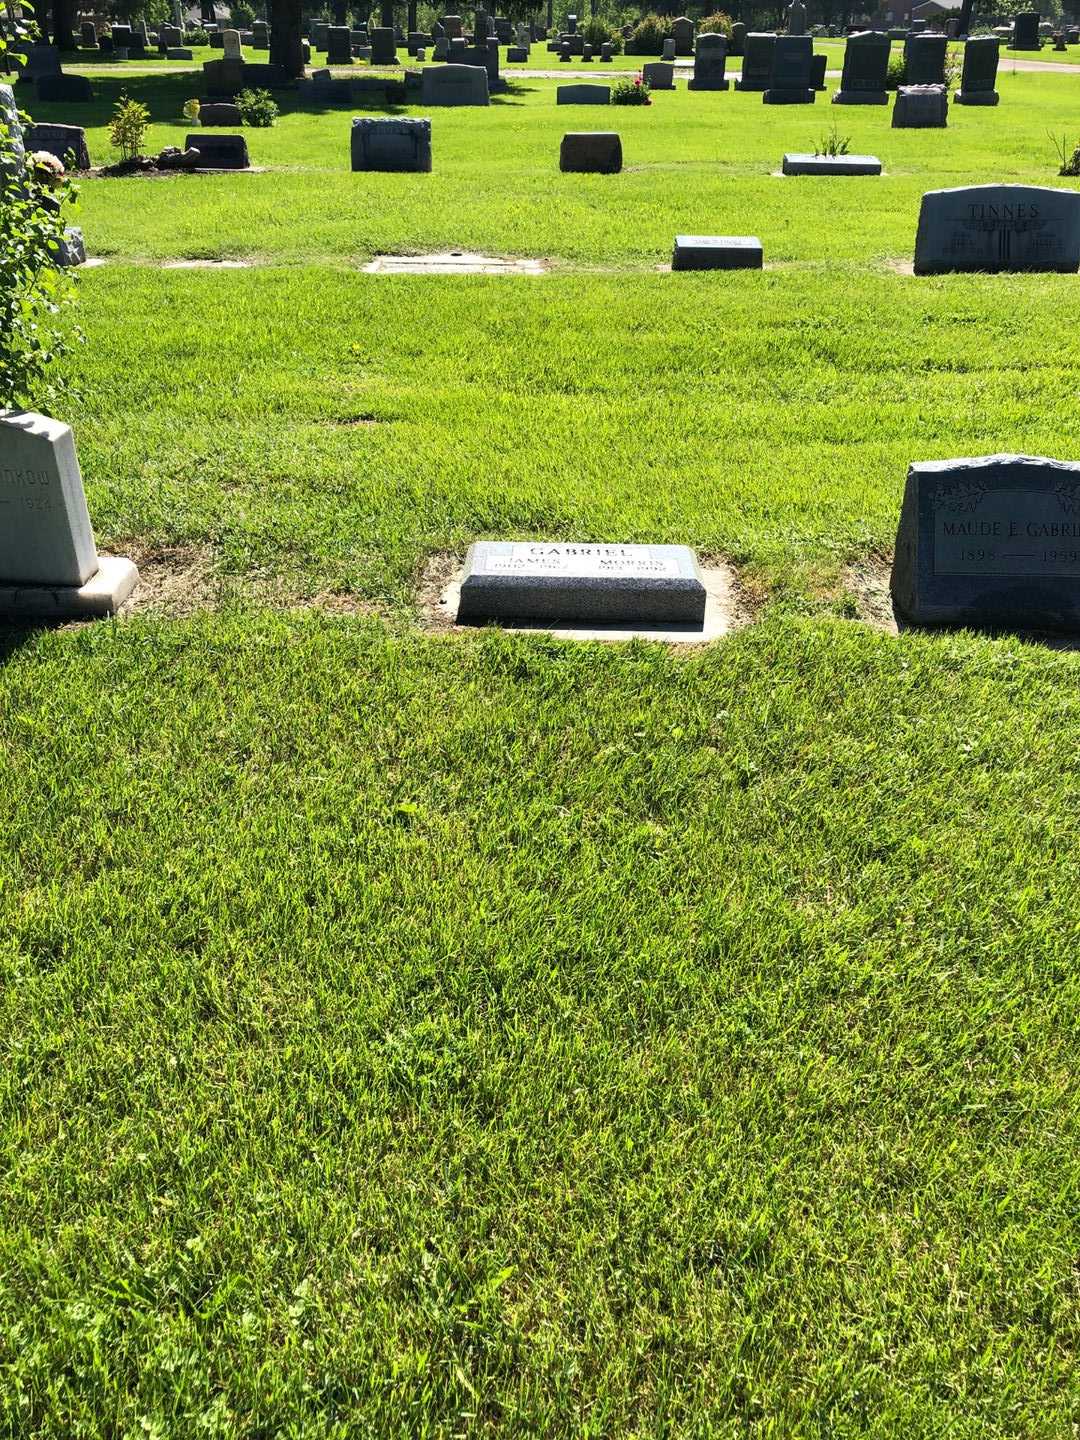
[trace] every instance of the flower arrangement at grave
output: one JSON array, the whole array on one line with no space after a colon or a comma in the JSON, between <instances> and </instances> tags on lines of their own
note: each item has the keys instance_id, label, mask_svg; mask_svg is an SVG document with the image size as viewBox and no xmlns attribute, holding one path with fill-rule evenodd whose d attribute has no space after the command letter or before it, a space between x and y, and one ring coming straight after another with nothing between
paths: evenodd
<instances>
[{"instance_id":1,"label":"flower arrangement at grave","mask_svg":"<svg viewBox=\"0 0 1080 1440\"><path fill-rule=\"evenodd\" d=\"M632 79L626 79L616 82L611 89L610 103L614 105L629 105L644 106L651 105L650 87L640 73Z\"/></svg>"},{"instance_id":2,"label":"flower arrangement at grave","mask_svg":"<svg viewBox=\"0 0 1080 1440\"><path fill-rule=\"evenodd\" d=\"M198 119L201 108L200 102L197 98L193 98L186 101L182 108L182 115L184 119L190 123L195 123Z\"/></svg>"}]
</instances>

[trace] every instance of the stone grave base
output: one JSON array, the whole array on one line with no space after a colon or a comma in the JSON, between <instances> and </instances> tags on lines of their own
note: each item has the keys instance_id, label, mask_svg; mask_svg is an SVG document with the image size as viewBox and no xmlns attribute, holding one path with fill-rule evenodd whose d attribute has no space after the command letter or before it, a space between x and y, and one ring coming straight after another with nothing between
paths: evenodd
<instances>
[{"instance_id":1,"label":"stone grave base","mask_svg":"<svg viewBox=\"0 0 1080 1440\"><path fill-rule=\"evenodd\" d=\"M847 91L837 90L832 97L832 104L849 105L888 105L888 92L884 91L873 92L867 91Z\"/></svg>"},{"instance_id":2,"label":"stone grave base","mask_svg":"<svg viewBox=\"0 0 1080 1440\"><path fill-rule=\"evenodd\" d=\"M415 256L402 256L386 255L378 256L362 268L366 274L427 274L450 275L480 274L487 275L542 275L548 272L544 262L536 259L495 257L466 252L444 252L446 253Z\"/></svg>"},{"instance_id":3,"label":"stone grave base","mask_svg":"<svg viewBox=\"0 0 1080 1440\"><path fill-rule=\"evenodd\" d=\"M802 89L792 90L770 88L763 92L763 104L770 105L808 104L814 103L816 99L816 92L812 89L800 90Z\"/></svg>"},{"instance_id":4,"label":"stone grave base","mask_svg":"<svg viewBox=\"0 0 1080 1440\"><path fill-rule=\"evenodd\" d=\"M133 591L138 581L138 570L131 560L121 557L99 556L99 570L81 587L53 586L38 586L22 583L12 585L0 583L0 617L6 620L19 619L53 619L60 620L101 618L114 614Z\"/></svg>"},{"instance_id":5,"label":"stone grave base","mask_svg":"<svg viewBox=\"0 0 1080 1440\"><path fill-rule=\"evenodd\" d=\"M802 175L852 176L881 175L882 163L877 157L864 155L820 156L806 154L788 153L783 156L782 174L795 176Z\"/></svg>"},{"instance_id":6,"label":"stone grave base","mask_svg":"<svg viewBox=\"0 0 1080 1440\"><path fill-rule=\"evenodd\" d=\"M953 104L977 106L995 106L999 104L999 95L996 91L984 92L969 92L957 91L953 97Z\"/></svg>"}]
</instances>

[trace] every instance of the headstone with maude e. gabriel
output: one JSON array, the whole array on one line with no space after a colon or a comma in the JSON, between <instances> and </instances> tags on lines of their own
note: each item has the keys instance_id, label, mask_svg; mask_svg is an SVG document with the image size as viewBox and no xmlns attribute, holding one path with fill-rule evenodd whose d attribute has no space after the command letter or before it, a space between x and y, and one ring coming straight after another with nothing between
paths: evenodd
<instances>
[{"instance_id":1,"label":"headstone with maude e. gabriel","mask_svg":"<svg viewBox=\"0 0 1080 1440\"><path fill-rule=\"evenodd\" d=\"M1033 271L1076 273L1080 267L1080 192L1050 187L1015 185L983 185L930 191L923 196L916 239L914 267L916 275L962 271L992 272Z\"/></svg>"},{"instance_id":2,"label":"headstone with maude e. gabriel","mask_svg":"<svg viewBox=\"0 0 1080 1440\"><path fill-rule=\"evenodd\" d=\"M951 625L1080 630L1080 464L1022 455L999 455L913 464L909 469L897 535L891 586L894 607L900 619L914 625Z\"/></svg>"},{"instance_id":3,"label":"headstone with maude e. gabriel","mask_svg":"<svg viewBox=\"0 0 1080 1440\"><path fill-rule=\"evenodd\" d=\"M66 618L112 614L133 589L139 574L130 560L97 555L72 433L67 425L34 412L4 410L0 412L0 615Z\"/></svg>"},{"instance_id":4,"label":"headstone with maude e. gabriel","mask_svg":"<svg viewBox=\"0 0 1080 1440\"><path fill-rule=\"evenodd\" d=\"M705 617L706 592L696 557L687 546L647 545L478 542L468 552L457 618L460 623L482 623L490 620L553 621L587 623L653 623L701 626Z\"/></svg>"}]
</instances>

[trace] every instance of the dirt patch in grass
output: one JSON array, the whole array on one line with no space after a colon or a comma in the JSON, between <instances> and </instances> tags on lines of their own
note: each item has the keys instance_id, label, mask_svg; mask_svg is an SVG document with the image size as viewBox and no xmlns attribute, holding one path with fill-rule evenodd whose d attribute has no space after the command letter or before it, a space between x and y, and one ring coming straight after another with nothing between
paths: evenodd
<instances>
[{"instance_id":1,"label":"dirt patch in grass","mask_svg":"<svg viewBox=\"0 0 1080 1440\"><path fill-rule=\"evenodd\" d=\"M853 600L857 619L889 634L898 635L898 625L894 614L889 585L891 572L891 560L884 557L875 556L865 558L847 568L843 575L844 590Z\"/></svg>"},{"instance_id":2,"label":"dirt patch in grass","mask_svg":"<svg viewBox=\"0 0 1080 1440\"><path fill-rule=\"evenodd\" d=\"M909 277L914 276L913 260L893 257L883 260L884 268L896 274Z\"/></svg>"}]
</instances>

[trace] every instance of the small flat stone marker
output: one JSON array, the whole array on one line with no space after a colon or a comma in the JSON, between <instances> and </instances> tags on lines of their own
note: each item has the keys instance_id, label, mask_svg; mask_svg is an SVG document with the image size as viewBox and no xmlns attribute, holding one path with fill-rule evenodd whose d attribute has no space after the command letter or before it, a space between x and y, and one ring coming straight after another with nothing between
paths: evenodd
<instances>
[{"instance_id":1,"label":"small flat stone marker","mask_svg":"<svg viewBox=\"0 0 1080 1440\"><path fill-rule=\"evenodd\" d=\"M756 237L749 236L737 237L676 235L672 264L672 271L704 270L761 269L763 262L762 242Z\"/></svg>"},{"instance_id":2,"label":"small flat stone marker","mask_svg":"<svg viewBox=\"0 0 1080 1440\"><path fill-rule=\"evenodd\" d=\"M65 424L33 412L0 410L0 617L89 618L113 613L132 591L139 577L131 560L97 555L71 429Z\"/></svg>"},{"instance_id":3,"label":"small flat stone marker","mask_svg":"<svg viewBox=\"0 0 1080 1440\"><path fill-rule=\"evenodd\" d=\"M1080 630L1080 463L1011 454L911 464L909 469L897 535L891 586L894 608L900 618L914 625L958 625L1067 630Z\"/></svg>"},{"instance_id":4,"label":"small flat stone marker","mask_svg":"<svg viewBox=\"0 0 1080 1440\"><path fill-rule=\"evenodd\" d=\"M695 555L687 546L669 545L568 544L533 542L477 542L468 550L457 618L460 623L481 623L492 620L553 622L703 625L707 593Z\"/></svg>"},{"instance_id":5,"label":"small flat stone marker","mask_svg":"<svg viewBox=\"0 0 1080 1440\"><path fill-rule=\"evenodd\" d=\"M833 156L792 153L784 153L781 172L786 175L806 175L847 176L880 175L882 171L882 163L876 156L852 155Z\"/></svg>"}]
</instances>

